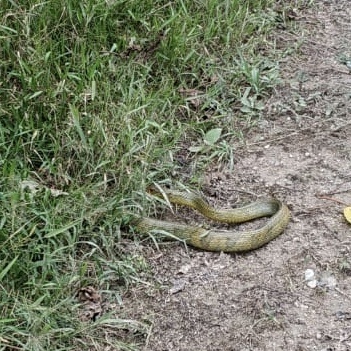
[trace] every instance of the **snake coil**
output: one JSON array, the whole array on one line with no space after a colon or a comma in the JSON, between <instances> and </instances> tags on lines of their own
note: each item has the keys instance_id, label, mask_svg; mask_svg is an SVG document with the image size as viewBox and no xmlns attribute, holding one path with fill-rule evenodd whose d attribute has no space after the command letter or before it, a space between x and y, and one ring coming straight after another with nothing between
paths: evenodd
<instances>
[{"instance_id":1,"label":"snake coil","mask_svg":"<svg viewBox=\"0 0 351 351\"><path fill-rule=\"evenodd\" d=\"M259 248L275 238L283 232L287 225L290 219L290 212L287 206L277 199L271 199L251 203L243 207L231 209L215 209L201 196L192 192L181 192L173 190L162 190L162 192L157 189L153 188L149 192L159 197L163 197L171 203L187 206L196 210L209 219L230 224L246 222L256 218L270 216L266 224L257 229L238 232L229 230L207 229L201 227L166 221L159 220L147 217L139 217L134 219L131 223L138 232L146 233L155 230L167 232L193 246L206 251L241 252L253 250Z\"/></svg>"}]
</instances>

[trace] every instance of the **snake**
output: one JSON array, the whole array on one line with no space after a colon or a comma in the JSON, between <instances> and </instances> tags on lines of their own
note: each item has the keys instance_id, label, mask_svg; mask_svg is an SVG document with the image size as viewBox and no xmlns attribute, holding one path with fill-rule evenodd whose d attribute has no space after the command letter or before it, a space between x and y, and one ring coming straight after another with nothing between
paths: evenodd
<instances>
[{"instance_id":1,"label":"snake","mask_svg":"<svg viewBox=\"0 0 351 351\"><path fill-rule=\"evenodd\" d=\"M277 237L284 231L290 220L290 212L288 207L282 202L274 198L271 198L250 203L242 207L228 209L222 208L215 208L209 204L205 198L197 193L193 192L178 191L171 189L163 189L149 188L148 192L158 197L163 197L167 202L188 207L193 209L209 219L215 221L230 224L235 224L250 221L257 218L269 216L270 217L264 225L257 229L243 231L225 230L214 228L207 229L200 226L156 219L148 217L136 217L132 219L131 224L140 233L160 232L169 234L177 239L185 241L185 243L202 250L209 251L232 253L249 251L257 249L261 247Z\"/></svg>"}]
</instances>

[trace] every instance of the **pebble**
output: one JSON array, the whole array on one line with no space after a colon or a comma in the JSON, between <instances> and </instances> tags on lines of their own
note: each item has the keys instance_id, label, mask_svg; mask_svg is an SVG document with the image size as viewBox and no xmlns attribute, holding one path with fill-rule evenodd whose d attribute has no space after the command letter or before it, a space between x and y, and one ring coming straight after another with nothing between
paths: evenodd
<instances>
[{"instance_id":1,"label":"pebble","mask_svg":"<svg viewBox=\"0 0 351 351\"><path fill-rule=\"evenodd\" d=\"M322 274L322 276L319 281L316 278L315 273L313 269L306 269L304 275L305 275L305 279L307 286L313 289L314 288L318 285L318 286L325 287L329 289L333 289L336 287L337 283L336 278L329 273L326 273Z\"/></svg>"},{"instance_id":2,"label":"pebble","mask_svg":"<svg viewBox=\"0 0 351 351\"><path fill-rule=\"evenodd\" d=\"M307 282L307 286L313 289L314 288L316 288L317 284L318 283L316 279L314 279L312 280Z\"/></svg>"},{"instance_id":3,"label":"pebble","mask_svg":"<svg viewBox=\"0 0 351 351\"><path fill-rule=\"evenodd\" d=\"M306 281L310 281L314 279L315 275L314 271L311 269L306 269L305 274L305 279Z\"/></svg>"},{"instance_id":4,"label":"pebble","mask_svg":"<svg viewBox=\"0 0 351 351\"><path fill-rule=\"evenodd\" d=\"M186 284L184 280L177 280L173 282L173 286L169 289L169 294L173 295L184 290Z\"/></svg>"},{"instance_id":5,"label":"pebble","mask_svg":"<svg viewBox=\"0 0 351 351\"><path fill-rule=\"evenodd\" d=\"M315 275L314 270L310 269L306 269L305 272L305 281L307 282L307 286L313 289L314 288L316 287L318 282L317 281L315 278Z\"/></svg>"},{"instance_id":6,"label":"pebble","mask_svg":"<svg viewBox=\"0 0 351 351\"><path fill-rule=\"evenodd\" d=\"M325 275L321 278L320 283L320 285L325 287L329 289L334 289L336 287L337 283L337 282L334 276L330 275Z\"/></svg>"}]
</instances>

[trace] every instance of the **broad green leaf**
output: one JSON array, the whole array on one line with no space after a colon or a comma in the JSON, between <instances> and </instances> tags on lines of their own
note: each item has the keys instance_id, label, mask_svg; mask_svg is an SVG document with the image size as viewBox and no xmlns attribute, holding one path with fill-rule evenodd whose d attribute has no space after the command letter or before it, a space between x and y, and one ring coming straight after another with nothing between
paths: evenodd
<instances>
[{"instance_id":1,"label":"broad green leaf","mask_svg":"<svg viewBox=\"0 0 351 351\"><path fill-rule=\"evenodd\" d=\"M191 146L190 148L189 146L189 150L190 152L194 152L196 153L202 151L204 147L202 146Z\"/></svg>"},{"instance_id":2,"label":"broad green leaf","mask_svg":"<svg viewBox=\"0 0 351 351\"><path fill-rule=\"evenodd\" d=\"M247 106L243 106L240 110L241 112L248 113L252 112L252 108L251 108Z\"/></svg>"},{"instance_id":3,"label":"broad green leaf","mask_svg":"<svg viewBox=\"0 0 351 351\"><path fill-rule=\"evenodd\" d=\"M213 145L217 142L221 135L222 131L222 129L220 128L215 128L210 130L205 134L204 138L204 142L209 145Z\"/></svg>"}]
</instances>

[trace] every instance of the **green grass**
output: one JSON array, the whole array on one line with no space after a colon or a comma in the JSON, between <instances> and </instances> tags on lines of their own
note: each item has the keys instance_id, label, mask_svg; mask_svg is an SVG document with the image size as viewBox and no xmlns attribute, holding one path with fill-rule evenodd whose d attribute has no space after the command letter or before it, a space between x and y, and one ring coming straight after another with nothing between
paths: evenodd
<instances>
[{"instance_id":1,"label":"green grass","mask_svg":"<svg viewBox=\"0 0 351 351\"><path fill-rule=\"evenodd\" d=\"M104 298L110 301L121 301L121 296L130 284L138 284L141 272L148 270L144 257L121 250L121 238L127 235L120 230L128 212L138 213L150 211L151 205L144 195L145 186L153 182L171 182L188 180L196 185L198 177L208 162L223 162L232 167L234 155L231 142L243 133L235 128L238 117L250 124L259 118L263 99L277 81L278 66L268 58L260 55L260 48L268 47L267 35L281 18L272 8L273 1L208 0L194 1L87 0L73 1L2 0L0 8L0 215L0 350L104 350L137 350L147 334L147 326L137 321L118 319L115 314L106 315L94 322L83 322L79 317L79 307L75 295L78 288L90 285L105 291ZM188 152L189 146L193 149L194 174L182 177L182 164L177 161L178 154ZM136 342L124 343L121 330L133 330ZM218 137L208 143L208 131L221 129ZM200 96L192 97L182 91L198 90ZM128 236L133 241L139 237Z\"/></svg>"}]
</instances>

